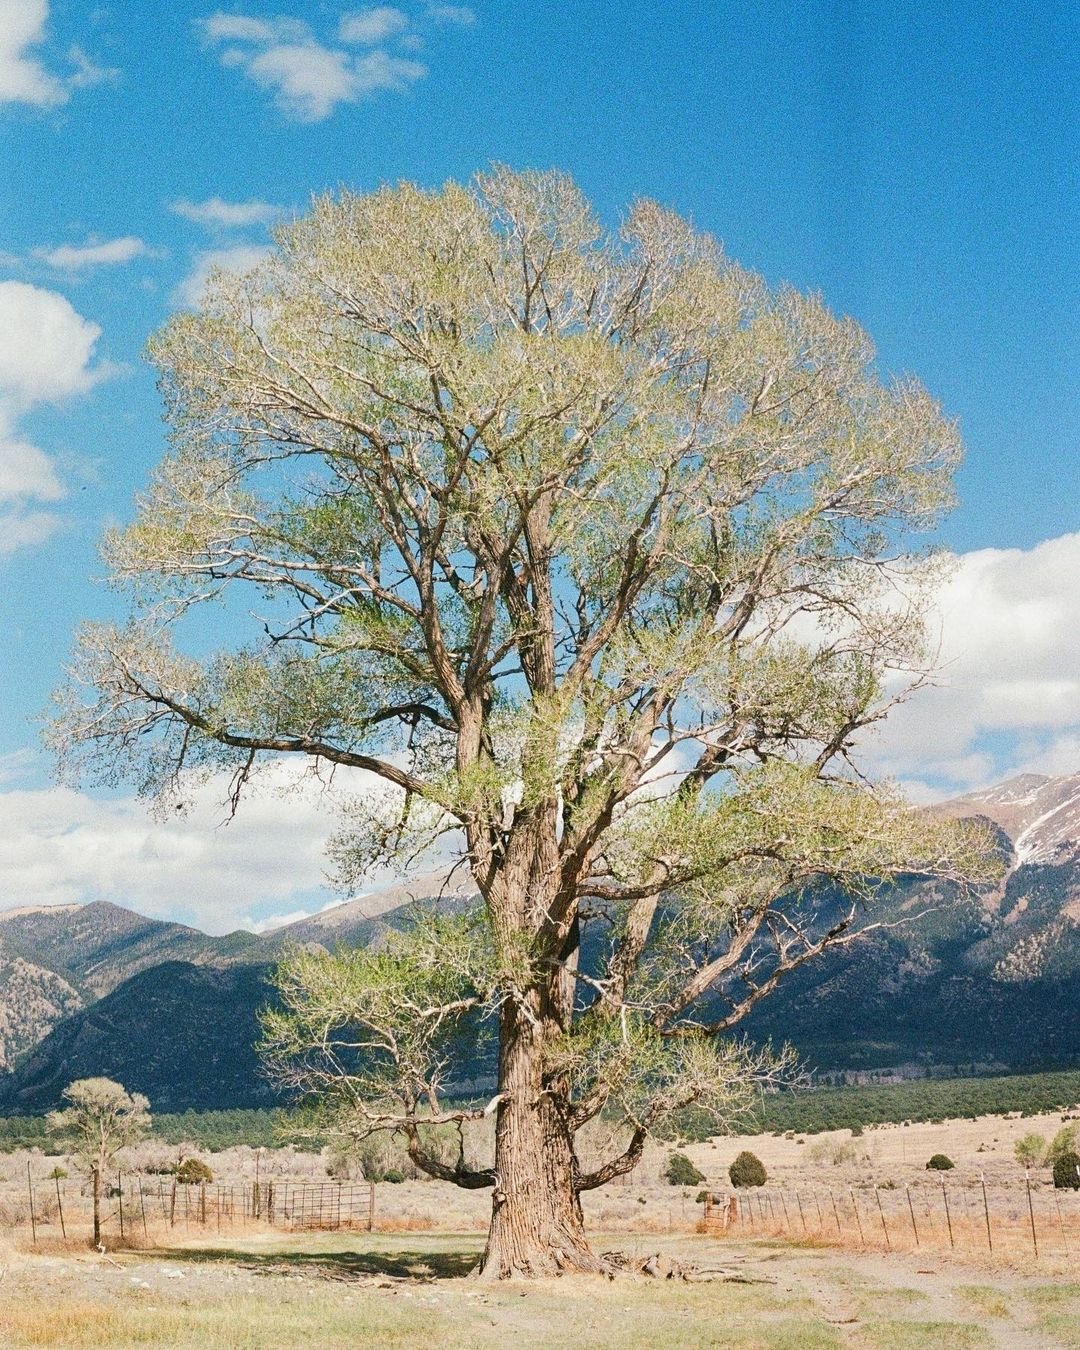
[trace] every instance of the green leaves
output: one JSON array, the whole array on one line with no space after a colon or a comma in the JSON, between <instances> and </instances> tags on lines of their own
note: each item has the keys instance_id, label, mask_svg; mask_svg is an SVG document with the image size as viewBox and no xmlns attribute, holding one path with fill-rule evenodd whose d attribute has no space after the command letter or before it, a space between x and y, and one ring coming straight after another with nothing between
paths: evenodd
<instances>
[{"instance_id":1,"label":"green leaves","mask_svg":"<svg viewBox=\"0 0 1080 1350\"><path fill-rule=\"evenodd\" d=\"M296 949L285 955L274 977L284 1008L262 1014L263 1051L274 1074L303 1092L331 1097L363 1123L365 1113L396 1099L408 1109L421 1098L436 1101L448 1055L467 1015L484 1010L498 981L486 923L481 915L440 916L418 911L407 931L392 930L378 946L332 953Z\"/></svg>"}]
</instances>

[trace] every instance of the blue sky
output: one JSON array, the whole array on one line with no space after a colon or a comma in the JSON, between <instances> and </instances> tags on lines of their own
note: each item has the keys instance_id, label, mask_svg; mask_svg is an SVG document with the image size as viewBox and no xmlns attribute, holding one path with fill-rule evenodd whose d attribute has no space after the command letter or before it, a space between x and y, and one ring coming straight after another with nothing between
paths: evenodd
<instances>
[{"instance_id":1,"label":"blue sky","mask_svg":"<svg viewBox=\"0 0 1080 1350\"><path fill-rule=\"evenodd\" d=\"M637 194L656 197L719 237L742 263L821 294L871 332L884 372L917 374L961 424L969 454L959 479L961 502L940 537L960 558L957 580L941 601L947 688L908 711L871 755L919 795L966 789L1020 768L1080 771L1080 475L1078 468L1080 341L1080 11L1073 4L757 3L668 4L483 0L467 5L198 4L187 0L119 6L80 0L0 0L0 731L0 828L31 841L19 853L0 843L0 905L123 891L137 907L183 911L169 885L140 878L123 849L170 851L177 839L146 824L130 802L53 793L28 720L47 701L79 620L110 612L94 550L103 525L129 513L131 498L165 448L156 392L140 356L148 336L177 305L192 302L208 262L242 263L265 245L274 214L302 211L313 192L409 179L432 186L497 162L569 171L611 223ZM249 908L313 903L298 871L267 900L263 868L254 869ZM102 860L93 877L42 860L58 837ZM220 866L236 868L260 843L258 807L245 844L234 826ZM321 814L313 806L305 823L305 867L317 853Z\"/></svg>"}]
</instances>

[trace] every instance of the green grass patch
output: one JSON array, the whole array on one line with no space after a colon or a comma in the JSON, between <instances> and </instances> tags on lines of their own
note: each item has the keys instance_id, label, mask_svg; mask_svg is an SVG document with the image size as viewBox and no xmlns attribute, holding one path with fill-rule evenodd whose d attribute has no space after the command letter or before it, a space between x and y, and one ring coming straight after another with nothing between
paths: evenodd
<instances>
[{"instance_id":1,"label":"green grass patch","mask_svg":"<svg viewBox=\"0 0 1080 1350\"><path fill-rule=\"evenodd\" d=\"M988 1286L957 1286L953 1292L957 1298L971 1313L994 1319L1007 1318L1012 1310L1010 1300L998 1289Z\"/></svg>"},{"instance_id":2,"label":"green grass patch","mask_svg":"<svg viewBox=\"0 0 1080 1350\"><path fill-rule=\"evenodd\" d=\"M861 1324L859 1344L876 1350L979 1350L995 1343L986 1330L974 1324L957 1322L933 1321L881 1320Z\"/></svg>"}]
</instances>

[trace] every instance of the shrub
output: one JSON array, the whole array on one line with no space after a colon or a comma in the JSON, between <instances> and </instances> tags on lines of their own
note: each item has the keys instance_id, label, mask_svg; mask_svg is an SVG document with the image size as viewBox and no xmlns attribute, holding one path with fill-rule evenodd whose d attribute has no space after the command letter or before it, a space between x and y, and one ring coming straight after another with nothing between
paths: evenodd
<instances>
[{"instance_id":1,"label":"shrub","mask_svg":"<svg viewBox=\"0 0 1080 1350\"><path fill-rule=\"evenodd\" d=\"M669 1183L676 1186L689 1186L698 1185L706 1179L704 1174L699 1170L685 1154L676 1152L670 1155L664 1175Z\"/></svg>"},{"instance_id":2,"label":"shrub","mask_svg":"<svg viewBox=\"0 0 1080 1350\"><path fill-rule=\"evenodd\" d=\"M55 1180L64 1179L68 1177L68 1173L66 1169L60 1166L55 1166L48 1175L48 1179Z\"/></svg>"},{"instance_id":3,"label":"shrub","mask_svg":"<svg viewBox=\"0 0 1080 1350\"><path fill-rule=\"evenodd\" d=\"M1055 1134L1046 1151L1045 1160L1050 1164L1054 1164L1061 1157L1067 1154L1076 1155L1080 1150L1078 1143L1078 1135L1080 1128L1076 1123L1064 1126Z\"/></svg>"},{"instance_id":4,"label":"shrub","mask_svg":"<svg viewBox=\"0 0 1080 1350\"><path fill-rule=\"evenodd\" d=\"M954 1169L955 1164L948 1156L941 1153L936 1153L927 1161L926 1168L930 1170L942 1171Z\"/></svg>"},{"instance_id":5,"label":"shrub","mask_svg":"<svg viewBox=\"0 0 1080 1350\"><path fill-rule=\"evenodd\" d=\"M1033 1132L1029 1132L1016 1141L1014 1147L1014 1154L1017 1162L1026 1167L1039 1166L1047 1154L1047 1146L1045 1138L1040 1134Z\"/></svg>"},{"instance_id":6,"label":"shrub","mask_svg":"<svg viewBox=\"0 0 1080 1350\"><path fill-rule=\"evenodd\" d=\"M767 1173L764 1165L758 1157L752 1153L744 1150L740 1152L729 1168L729 1177L732 1185L738 1188L760 1186L765 1184L767 1179Z\"/></svg>"},{"instance_id":7,"label":"shrub","mask_svg":"<svg viewBox=\"0 0 1080 1350\"><path fill-rule=\"evenodd\" d=\"M1053 1163L1053 1181L1055 1188L1080 1190L1080 1155L1074 1152L1062 1153Z\"/></svg>"},{"instance_id":8,"label":"shrub","mask_svg":"<svg viewBox=\"0 0 1080 1350\"><path fill-rule=\"evenodd\" d=\"M858 1153L855 1145L849 1141L819 1140L807 1149L807 1161L817 1164L828 1163L837 1166L855 1163L858 1159Z\"/></svg>"},{"instance_id":9,"label":"shrub","mask_svg":"<svg viewBox=\"0 0 1080 1350\"><path fill-rule=\"evenodd\" d=\"M212 1183L214 1179L212 1170L202 1159L189 1157L183 1160L177 1168L175 1174L177 1182L181 1184L191 1184Z\"/></svg>"},{"instance_id":10,"label":"shrub","mask_svg":"<svg viewBox=\"0 0 1080 1350\"><path fill-rule=\"evenodd\" d=\"M383 1174L381 1180L388 1183L397 1184L403 1183L405 1179L404 1175L398 1168L389 1168Z\"/></svg>"}]
</instances>

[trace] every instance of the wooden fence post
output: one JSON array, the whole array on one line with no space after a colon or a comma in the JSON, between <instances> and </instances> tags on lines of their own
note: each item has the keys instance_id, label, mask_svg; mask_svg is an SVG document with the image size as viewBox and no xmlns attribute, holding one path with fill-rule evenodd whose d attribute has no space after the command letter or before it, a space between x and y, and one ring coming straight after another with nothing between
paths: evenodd
<instances>
[{"instance_id":1,"label":"wooden fence post","mask_svg":"<svg viewBox=\"0 0 1080 1350\"><path fill-rule=\"evenodd\" d=\"M27 1163L27 1175L30 1209L30 1216L32 1231L32 1240L35 1246L37 1241L36 1234L36 1218L34 1210L34 1194L32 1182L30 1162L28 1158Z\"/></svg>"},{"instance_id":2,"label":"wooden fence post","mask_svg":"<svg viewBox=\"0 0 1080 1350\"><path fill-rule=\"evenodd\" d=\"M880 1189L875 1186L875 1192L881 1223L887 1246L887 1249L891 1251L891 1242L886 1224L881 1198Z\"/></svg>"},{"instance_id":3,"label":"wooden fence post","mask_svg":"<svg viewBox=\"0 0 1080 1350\"><path fill-rule=\"evenodd\" d=\"M849 1188L850 1197L851 1197L860 1239L860 1245L866 1245L861 1222L861 1216L859 1212L857 1202L853 1188Z\"/></svg>"},{"instance_id":4,"label":"wooden fence post","mask_svg":"<svg viewBox=\"0 0 1080 1350\"><path fill-rule=\"evenodd\" d=\"M919 1235L910 1192L910 1186L905 1187L911 1220L912 1222L915 1244L918 1249L920 1245Z\"/></svg>"},{"instance_id":5,"label":"wooden fence post","mask_svg":"<svg viewBox=\"0 0 1080 1350\"><path fill-rule=\"evenodd\" d=\"M1033 1245L1035 1257L1038 1258L1038 1247L1030 1181L1029 1169L1025 1168L1025 1180Z\"/></svg>"},{"instance_id":6,"label":"wooden fence post","mask_svg":"<svg viewBox=\"0 0 1080 1350\"><path fill-rule=\"evenodd\" d=\"M985 1217L989 1251L992 1253L993 1249L992 1240L990 1219L984 1172L980 1173Z\"/></svg>"},{"instance_id":7,"label":"wooden fence post","mask_svg":"<svg viewBox=\"0 0 1080 1350\"><path fill-rule=\"evenodd\" d=\"M60 1220L63 1238L66 1240L66 1229L63 1212L59 1182L59 1175L54 1176L57 1200L58 1212Z\"/></svg>"},{"instance_id":8,"label":"wooden fence post","mask_svg":"<svg viewBox=\"0 0 1080 1350\"><path fill-rule=\"evenodd\" d=\"M118 1171L118 1179L117 1183L119 1216L121 1242L125 1241L125 1231L123 1201L122 1172Z\"/></svg>"}]
</instances>

